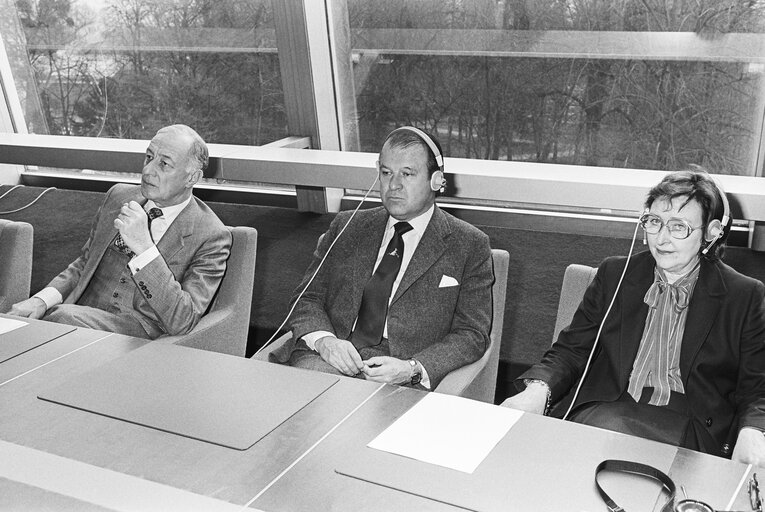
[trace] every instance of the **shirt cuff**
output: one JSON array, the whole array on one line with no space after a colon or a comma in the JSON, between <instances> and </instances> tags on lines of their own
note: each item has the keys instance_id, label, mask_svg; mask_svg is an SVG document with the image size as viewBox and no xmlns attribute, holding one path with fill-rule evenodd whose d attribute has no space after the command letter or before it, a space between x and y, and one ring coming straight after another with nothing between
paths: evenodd
<instances>
[{"instance_id":1,"label":"shirt cuff","mask_svg":"<svg viewBox=\"0 0 765 512\"><path fill-rule=\"evenodd\" d=\"M56 305L63 303L63 298L60 292L56 288L52 287L47 287L32 296L39 298L44 302L46 306L46 310L51 308Z\"/></svg>"},{"instance_id":2,"label":"shirt cuff","mask_svg":"<svg viewBox=\"0 0 765 512\"><path fill-rule=\"evenodd\" d=\"M316 351L315 345L318 340L324 337L329 336L334 336L334 334L330 332L326 331L316 331L303 335L302 338L306 344L311 350Z\"/></svg>"},{"instance_id":3,"label":"shirt cuff","mask_svg":"<svg viewBox=\"0 0 765 512\"><path fill-rule=\"evenodd\" d=\"M426 388L426 389L431 390L431 383L427 371L423 365L418 361L419 364L422 372L420 384L421 385Z\"/></svg>"},{"instance_id":4,"label":"shirt cuff","mask_svg":"<svg viewBox=\"0 0 765 512\"><path fill-rule=\"evenodd\" d=\"M128 267L130 268L132 274L134 275L144 267L156 258L160 256L160 254L155 244L151 246L151 247L140 254L131 259L128 263Z\"/></svg>"}]
</instances>

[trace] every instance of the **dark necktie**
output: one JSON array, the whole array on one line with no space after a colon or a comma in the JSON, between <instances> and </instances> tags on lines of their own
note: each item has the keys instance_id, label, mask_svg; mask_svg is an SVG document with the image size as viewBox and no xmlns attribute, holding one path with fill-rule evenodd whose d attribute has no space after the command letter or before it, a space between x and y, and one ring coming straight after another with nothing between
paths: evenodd
<instances>
[{"instance_id":1,"label":"dark necktie","mask_svg":"<svg viewBox=\"0 0 765 512\"><path fill-rule=\"evenodd\" d=\"M120 233L118 232L115 238L114 243L117 248L122 252L132 258L134 254L127 246L122 238ZM163 215L162 209L154 207L149 210L148 214L148 225L149 229L153 220Z\"/></svg>"},{"instance_id":2,"label":"dark necktie","mask_svg":"<svg viewBox=\"0 0 765 512\"><path fill-rule=\"evenodd\" d=\"M411 225L406 222L399 222L394 225L395 233L388 245L381 261L374 273L364 287L361 305L355 329L351 336L351 341L357 349L377 345L381 342L388 310L388 304L393 284L399 272L404 251L403 235L412 229Z\"/></svg>"}]
</instances>

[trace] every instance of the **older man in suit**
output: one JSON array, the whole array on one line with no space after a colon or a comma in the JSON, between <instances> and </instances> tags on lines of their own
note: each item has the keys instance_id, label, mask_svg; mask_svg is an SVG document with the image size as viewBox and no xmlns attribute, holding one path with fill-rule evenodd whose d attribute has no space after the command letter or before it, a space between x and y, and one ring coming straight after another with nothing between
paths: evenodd
<instances>
[{"instance_id":1,"label":"older man in suit","mask_svg":"<svg viewBox=\"0 0 765 512\"><path fill-rule=\"evenodd\" d=\"M146 152L140 187L120 184L110 188L93 223L90 234L77 259L45 288L31 298L14 305L10 314L93 328L151 339L167 334L175 335L188 333L206 311L223 276L231 244L230 232L207 206L192 195L192 189L202 175L208 161L208 151L205 143L193 129L184 125L172 125L159 130L150 143Z\"/></svg>"},{"instance_id":2,"label":"older man in suit","mask_svg":"<svg viewBox=\"0 0 765 512\"><path fill-rule=\"evenodd\" d=\"M382 207L359 211L355 216L349 212L339 213L320 242L294 300L298 301L290 321L294 339L272 354L272 360L296 366L394 384L420 385L432 389L451 371L479 359L488 346L492 307L491 287L493 280L491 253L488 238L484 233L435 207L436 192L444 187L443 162L440 147L434 138L415 128L405 127L392 131L383 145L378 164Z\"/></svg>"}]
</instances>

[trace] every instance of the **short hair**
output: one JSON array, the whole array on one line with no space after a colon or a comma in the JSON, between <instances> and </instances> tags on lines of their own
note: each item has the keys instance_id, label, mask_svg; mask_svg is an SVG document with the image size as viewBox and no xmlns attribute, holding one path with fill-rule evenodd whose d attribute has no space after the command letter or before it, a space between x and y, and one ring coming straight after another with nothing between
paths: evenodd
<instances>
[{"instance_id":1,"label":"short hair","mask_svg":"<svg viewBox=\"0 0 765 512\"><path fill-rule=\"evenodd\" d=\"M681 208L693 200L697 201L702 210L703 232L702 238L706 241L706 231L710 223L715 219L722 220L725 210L720 194L724 193L718 186L710 175L702 166L692 165L686 170L669 173L656 185L650 190L645 202L645 208L649 209L656 199L666 199L671 202L674 198L688 196ZM723 229L723 234L715 243L713 248L704 256L710 260L716 260L722 258L724 251L724 244L730 231L730 219ZM702 243L701 251L706 244Z\"/></svg>"},{"instance_id":2,"label":"short hair","mask_svg":"<svg viewBox=\"0 0 765 512\"><path fill-rule=\"evenodd\" d=\"M425 141L417 134L409 130L393 130L387 137L383 145L384 148L387 143L388 147L402 149L413 146L418 146L424 149L427 155L426 166L429 176L440 169L433 152ZM437 139L430 133L423 131L431 140L438 149L439 153L443 154L441 146Z\"/></svg>"},{"instance_id":3,"label":"short hair","mask_svg":"<svg viewBox=\"0 0 765 512\"><path fill-rule=\"evenodd\" d=\"M191 146L189 149L189 157L198 163L198 169L204 173L209 165L209 153L208 148L205 142L199 134L195 130L188 126L183 124L175 124L161 128L157 133L168 130L171 130L182 134L191 138L192 142Z\"/></svg>"}]
</instances>

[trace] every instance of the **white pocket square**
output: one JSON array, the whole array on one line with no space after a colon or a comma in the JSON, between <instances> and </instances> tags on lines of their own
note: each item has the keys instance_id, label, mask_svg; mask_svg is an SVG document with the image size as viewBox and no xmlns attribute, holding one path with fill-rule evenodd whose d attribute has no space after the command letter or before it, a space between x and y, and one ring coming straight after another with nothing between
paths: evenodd
<instances>
[{"instance_id":1,"label":"white pocket square","mask_svg":"<svg viewBox=\"0 0 765 512\"><path fill-rule=\"evenodd\" d=\"M458 281L454 278L450 276L446 275L443 275L439 284L439 288L458 286L459 285Z\"/></svg>"}]
</instances>

